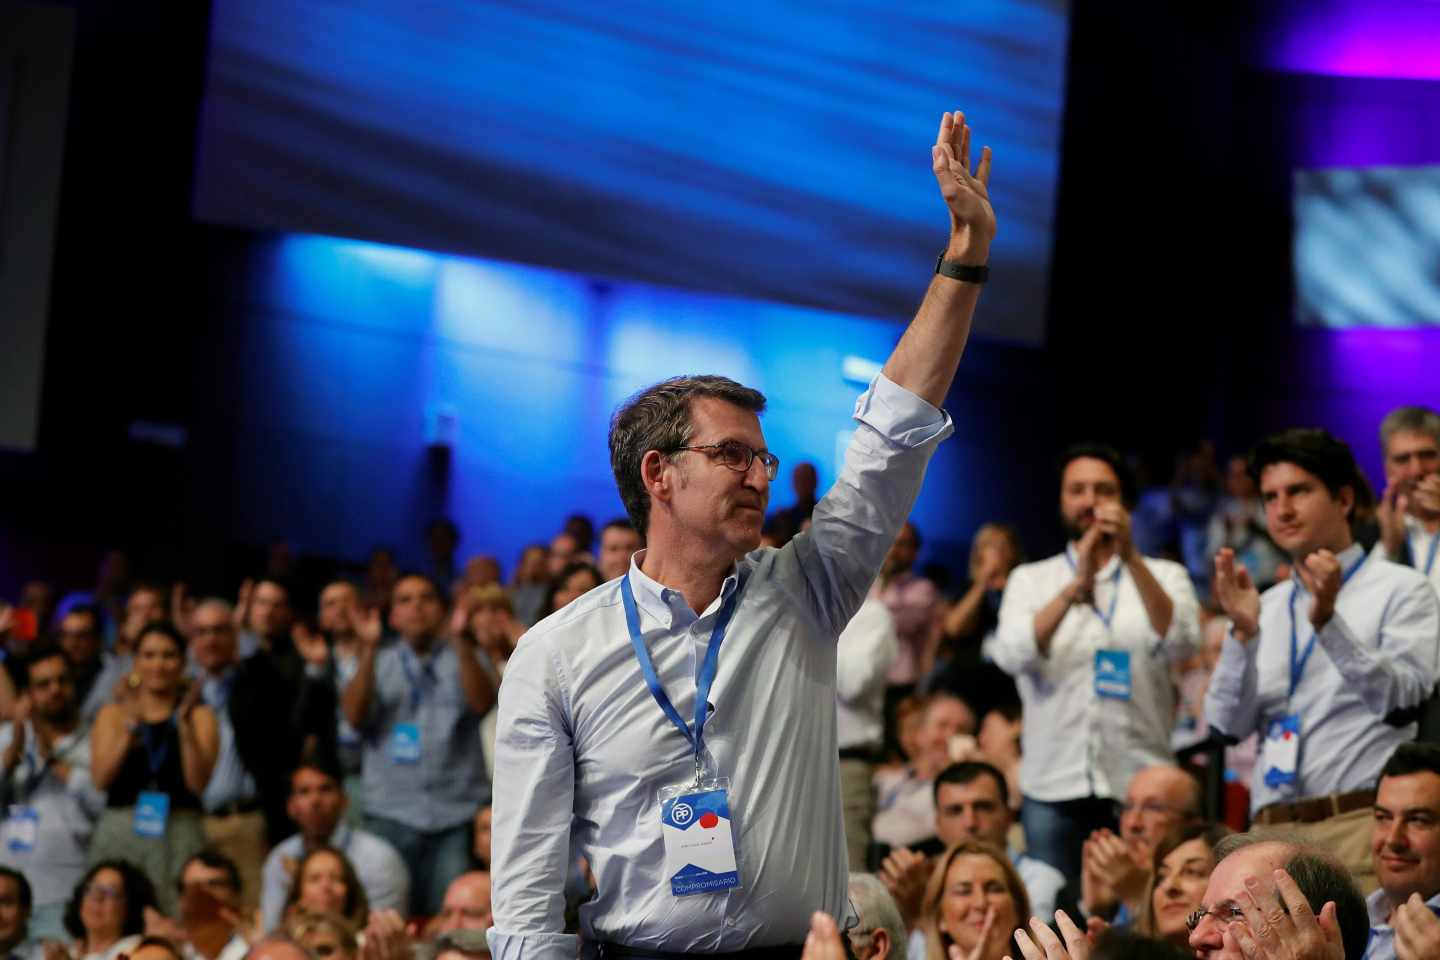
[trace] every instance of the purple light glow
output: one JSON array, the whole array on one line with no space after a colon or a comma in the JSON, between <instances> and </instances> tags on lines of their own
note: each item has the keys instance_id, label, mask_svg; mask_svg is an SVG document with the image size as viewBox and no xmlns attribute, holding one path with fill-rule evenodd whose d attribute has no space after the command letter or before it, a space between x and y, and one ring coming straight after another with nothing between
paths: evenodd
<instances>
[{"instance_id":1,"label":"purple light glow","mask_svg":"<svg viewBox=\"0 0 1440 960\"><path fill-rule=\"evenodd\" d=\"M1266 66L1287 71L1355 77L1440 80L1440 4L1430 0L1307 0L1277 4L1270 9L1275 27L1265 53Z\"/></svg>"}]
</instances>

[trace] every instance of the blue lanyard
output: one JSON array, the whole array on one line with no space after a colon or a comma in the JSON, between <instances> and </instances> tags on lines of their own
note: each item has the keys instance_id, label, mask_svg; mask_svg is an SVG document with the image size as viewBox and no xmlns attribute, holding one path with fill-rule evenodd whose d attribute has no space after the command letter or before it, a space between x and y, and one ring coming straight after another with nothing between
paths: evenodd
<instances>
[{"instance_id":1,"label":"blue lanyard","mask_svg":"<svg viewBox=\"0 0 1440 960\"><path fill-rule=\"evenodd\" d=\"M1437 555L1437 548L1440 548L1440 532L1437 533L1431 537L1426 564L1425 563L1424 573L1427 577L1430 575L1435 563Z\"/></svg>"},{"instance_id":2,"label":"blue lanyard","mask_svg":"<svg viewBox=\"0 0 1440 960\"><path fill-rule=\"evenodd\" d=\"M427 679L433 684L435 677L433 671L433 660L422 667L418 675L411 663L412 652L402 639L399 652L401 663L410 685L410 703L412 712L418 710L422 699L422 687Z\"/></svg>"},{"instance_id":3,"label":"blue lanyard","mask_svg":"<svg viewBox=\"0 0 1440 960\"><path fill-rule=\"evenodd\" d=\"M1297 574L1292 574L1294 584L1289 600L1290 630L1290 683L1289 694L1293 697L1316 643L1317 636L1314 630L1303 654L1298 654L1298 631L1295 607L1296 598L1300 591L1300 582ZM1367 558L1364 553L1342 576L1341 590L1364 563Z\"/></svg>"},{"instance_id":4,"label":"blue lanyard","mask_svg":"<svg viewBox=\"0 0 1440 960\"><path fill-rule=\"evenodd\" d=\"M173 714L165 721L165 732L161 737L158 750L152 736L152 724L142 724L142 734L147 755L148 768L153 782L158 781L158 776L168 757L170 746L169 731L175 727L175 718Z\"/></svg>"},{"instance_id":5,"label":"blue lanyard","mask_svg":"<svg viewBox=\"0 0 1440 960\"><path fill-rule=\"evenodd\" d=\"M1113 576L1109 578L1113 583L1112 596L1107 613L1101 613L1098 607L1091 607L1107 629L1110 631L1118 600L1119 581L1125 565L1116 557L1117 566ZM1067 548L1064 554L1072 570L1078 573L1078 569Z\"/></svg>"},{"instance_id":6,"label":"blue lanyard","mask_svg":"<svg viewBox=\"0 0 1440 960\"><path fill-rule=\"evenodd\" d=\"M694 750L697 784L703 772L703 734L708 715L709 694L717 672L718 656L726 629L736 606L738 588L722 607L713 630L697 680L693 733L673 705L660 682L640 629L639 613L628 576L622 578L621 592L630 638L645 681L653 698L673 724L685 737Z\"/></svg>"}]
</instances>

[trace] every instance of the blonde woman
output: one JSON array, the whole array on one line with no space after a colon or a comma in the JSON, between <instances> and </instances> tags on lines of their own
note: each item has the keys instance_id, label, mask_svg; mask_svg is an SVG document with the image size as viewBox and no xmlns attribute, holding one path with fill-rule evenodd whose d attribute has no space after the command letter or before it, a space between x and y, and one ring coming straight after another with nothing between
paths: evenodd
<instances>
[{"instance_id":1,"label":"blonde woman","mask_svg":"<svg viewBox=\"0 0 1440 960\"><path fill-rule=\"evenodd\" d=\"M926 939L926 960L950 960L949 948L952 944L958 946L965 960L1001 960L1008 955L1018 957L1022 955L1012 938L1013 933L1030 914L1029 897L1022 881L1005 852L990 844L979 841L964 841L949 848L938 859L924 895L919 926Z\"/></svg>"}]
</instances>

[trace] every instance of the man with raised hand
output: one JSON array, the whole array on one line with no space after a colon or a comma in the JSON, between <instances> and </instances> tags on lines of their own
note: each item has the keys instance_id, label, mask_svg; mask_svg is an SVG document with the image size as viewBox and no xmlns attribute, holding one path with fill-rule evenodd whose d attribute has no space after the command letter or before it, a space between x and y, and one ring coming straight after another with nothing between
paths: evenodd
<instances>
[{"instance_id":1,"label":"man with raised hand","mask_svg":"<svg viewBox=\"0 0 1440 960\"><path fill-rule=\"evenodd\" d=\"M1387 759L1401 742L1415 739L1416 723L1390 722L1399 711L1412 711L1434 687L1440 653L1440 599L1418 571L1366 555L1351 531L1355 509L1369 493L1348 446L1320 429L1291 430L1263 440L1251 455L1250 470L1260 488L1270 535L1292 558L1292 578L1259 594L1242 564L1226 549L1216 556L1216 596L1232 622L1206 694L1205 711L1210 726L1226 737L1241 739L1258 730L1263 744L1251 787L1252 821L1260 827L1279 827L1335 852L1368 893L1375 885L1370 846L1374 786Z\"/></svg>"},{"instance_id":2,"label":"man with raised hand","mask_svg":"<svg viewBox=\"0 0 1440 960\"><path fill-rule=\"evenodd\" d=\"M759 427L764 395L720 376L669 379L630 398L612 418L609 450L623 502L647 542L622 579L601 586L540 623L522 639L508 668L500 699L494 815L495 924L490 939L497 960L570 960L577 950L576 937L563 933L564 883L576 855L587 858L597 891L580 909L580 932L605 957L669 957L763 950L777 957L798 957L812 910L844 917L848 866L839 792L836 723L836 638L861 604L918 493L932 450L954 428L939 406L950 389L970 328L996 223L988 197L989 149L971 172L968 129L959 113L944 115L931 161L952 221L950 241L918 312L881 372L856 405L857 426L838 482L815 509L812 527L781 549L759 549L769 490L779 466Z\"/></svg>"}]
</instances>

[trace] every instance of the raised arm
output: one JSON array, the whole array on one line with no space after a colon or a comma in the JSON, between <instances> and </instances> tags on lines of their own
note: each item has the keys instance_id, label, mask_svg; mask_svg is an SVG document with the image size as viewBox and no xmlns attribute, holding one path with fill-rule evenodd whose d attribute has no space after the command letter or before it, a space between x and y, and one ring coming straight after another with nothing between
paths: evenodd
<instances>
[{"instance_id":1,"label":"raised arm","mask_svg":"<svg viewBox=\"0 0 1440 960\"><path fill-rule=\"evenodd\" d=\"M979 296L980 284L935 274L915 316L882 371L892 381L939 408L953 381L970 330L974 311ZM992 154L986 146L973 173L970 161L971 132L962 112L944 114L932 152L932 168L950 215L951 229L944 260L965 266L982 267L988 262L990 244L996 232L996 219L987 193Z\"/></svg>"},{"instance_id":2,"label":"raised arm","mask_svg":"<svg viewBox=\"0 0 1440 960\"><path fill-rule=\"evenodd\" d=\"M362 614L351 612L352 624L360 641L356 673L343 691L341 705L346 721L357 730L364 729L373 694L375 679L375 661L381 637L380 613L376 608Z\"/></svg>"}]
</instances>

